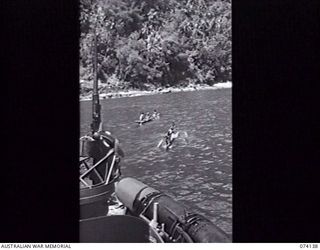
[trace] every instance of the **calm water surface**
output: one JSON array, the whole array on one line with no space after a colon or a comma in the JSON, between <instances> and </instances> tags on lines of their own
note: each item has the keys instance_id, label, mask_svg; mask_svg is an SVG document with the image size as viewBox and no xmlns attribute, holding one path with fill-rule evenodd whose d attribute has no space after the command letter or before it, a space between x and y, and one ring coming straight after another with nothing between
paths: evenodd
<instances>
[{"instance_id":1,"label":"calm water surface","mask_svg":"<svg viewBox=\"0 0 320 250\"><path fill-rule=\"evenodd\" d=\"M215 223L231 236L232 228L232 138L231 115L231 89L204 90L189 92L183 92L149 96L146 96L101 100L104 127L119 139L126 156L122 162L122 175L133 177L153 187L170 195L195 211L205 216ZM173 120L177 124L177 131L185 131L188 135L187 141L178 138L169 152L156 147ZM91 119L91 102L84 101L80 103L81 111L81 136L89 131ZM154 121L139 127L135 122L141 111L152 113L156 108L162 115L160 120Z\"/></svg>"}]
</instances>

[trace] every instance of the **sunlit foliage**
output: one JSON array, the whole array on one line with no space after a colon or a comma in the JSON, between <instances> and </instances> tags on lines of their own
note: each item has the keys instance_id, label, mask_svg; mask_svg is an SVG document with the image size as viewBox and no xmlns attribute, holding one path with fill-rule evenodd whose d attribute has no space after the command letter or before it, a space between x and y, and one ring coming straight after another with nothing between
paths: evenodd
<instances>
[{"instance_id":1,"label":"sunlit foliage","mask_svg":"<svg viewBox=\"0 0 320 250\"><path fill-rule=\"evenodd\" d=\"M81 0L81 13L80 17L81 25L80 50L80 76L82 81L92 81L93 33L97 33L98 69L98 77L101 82L106 83L115 88L124 89L147 89L172 86L179 86L191 84L207 84L212 85L219 81L231 80L231 2L219 0L91 0Z\"/></svg>"}]
</instances>

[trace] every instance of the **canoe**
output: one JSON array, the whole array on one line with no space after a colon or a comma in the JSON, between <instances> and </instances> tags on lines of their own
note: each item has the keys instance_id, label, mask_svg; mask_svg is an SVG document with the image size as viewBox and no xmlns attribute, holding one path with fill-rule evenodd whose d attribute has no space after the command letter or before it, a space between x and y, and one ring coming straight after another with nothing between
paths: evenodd
<instances>
[{"instance_id":1,"label":"canoe","mask_svg":"<svg viewBox=\"0 0 320 250\"><path fill-rule=\"evenodd\" d=\"M141 120L136 120L135 123L142 125L142 124L155 120L153 119L147 119L149 120L145 120L139 121Z\"/></svg>"}]
</instances>

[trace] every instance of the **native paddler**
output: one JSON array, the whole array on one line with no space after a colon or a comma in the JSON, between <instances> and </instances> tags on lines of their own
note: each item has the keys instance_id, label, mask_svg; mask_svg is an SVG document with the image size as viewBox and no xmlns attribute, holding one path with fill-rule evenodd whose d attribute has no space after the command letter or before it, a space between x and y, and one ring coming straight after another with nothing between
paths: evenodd
<instances>
[{"instance_id":1,"label":"native paddler","mask_svg":"<svg viewBox=\"0 0 320 250\"><path fill-rule=\"evenodd\" d=\"M159 119L160 115L160 113L158 113L155 109L152 115L152 119L154 120L155 119Z\"/></svg>"},{"instance_id":2,"label":"native paddler","mask_svg":"<svg viewBox=\"0 0 320 250\"><path fill-rule=\"evenodd\" d=\"M139 121L142 122L144 120L145 116L145 115L142 111L139 117Z\"/></svg>"},{"instance_id":3,"label":"native paddler","mask_svg":"<svg viewBox=\"0 0 320 250\"><path fill-rule=\"evenodd\" d=\"M145 117L144 120L147 121L151 119L150 113L148 112L147 112Z\"/></svg>"},{"instance_id":4,"label":"native paddler","mask_svg":"<svg viewBox=\"0 0 320 250\"><path fill-rule=\"evenodd\" d=\"M173 140L172 136L175 132L175 123L173 122L168 130L166 135L165 137L166 145L170 145L171 144Z\"/></svg>"}]
</instances>

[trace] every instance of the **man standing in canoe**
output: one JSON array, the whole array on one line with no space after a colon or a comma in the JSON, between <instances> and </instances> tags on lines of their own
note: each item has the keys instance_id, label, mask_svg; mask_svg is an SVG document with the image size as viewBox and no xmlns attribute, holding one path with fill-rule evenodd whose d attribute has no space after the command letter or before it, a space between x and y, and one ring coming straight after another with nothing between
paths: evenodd
<instances>
[{"instance_id":1,"label":"man standing in canoe","mask_svg":"<svg viewBox=\"0 0 320 250\"><path fill-rule=\"evenodd\" d=\"M175 132L175 123L173 122L168 131L165 137L166 141L167 146L168 145L172 143L172 136Z\"/></svg>"}]
</instances>

